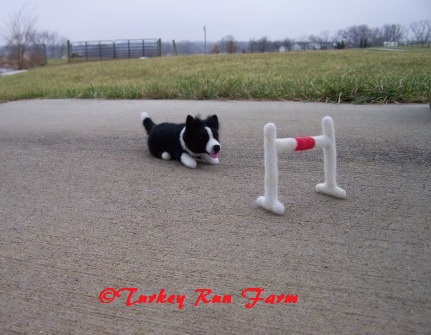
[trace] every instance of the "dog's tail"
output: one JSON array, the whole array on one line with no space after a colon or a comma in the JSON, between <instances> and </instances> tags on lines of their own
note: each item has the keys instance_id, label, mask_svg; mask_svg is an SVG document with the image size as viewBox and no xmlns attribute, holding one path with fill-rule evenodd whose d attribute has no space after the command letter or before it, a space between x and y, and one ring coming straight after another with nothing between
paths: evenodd
<instances>
[{"instance_id":1,"label":"dog's tail","mask_svg":"<svg viewBox=\"0 0 431 335\"><path fill-rule=\"evenodd\" d=\"M141 115L141 121L147 132L148 135L156 124L154 123L146 112L142 112Z\"/></svg>"}]
</instances>

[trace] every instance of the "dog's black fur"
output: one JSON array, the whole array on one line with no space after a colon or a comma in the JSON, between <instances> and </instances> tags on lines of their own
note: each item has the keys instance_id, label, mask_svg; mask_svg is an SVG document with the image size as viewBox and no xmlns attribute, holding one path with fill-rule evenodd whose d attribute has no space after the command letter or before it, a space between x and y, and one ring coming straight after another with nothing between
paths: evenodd
<instances>
[{"instance_id":1,"label":"dog's black fur","mask_svg":"<svg viewBox=\"0 0 431 335\"><path fill-rule=\"evenodd\" d=\"M196 158L203 159L211 164L219 164L218 155L221 148L218 135L219 124L217 115L213 115L204 120L198 117L194 118L188 115L185 123L178 124L176 123L163 123L156 125L146 113L142 113L141 120L148 134L148 144L151 154L157 158L178 160L189 167L196 167Z\"/></svg>"}]
</instances>

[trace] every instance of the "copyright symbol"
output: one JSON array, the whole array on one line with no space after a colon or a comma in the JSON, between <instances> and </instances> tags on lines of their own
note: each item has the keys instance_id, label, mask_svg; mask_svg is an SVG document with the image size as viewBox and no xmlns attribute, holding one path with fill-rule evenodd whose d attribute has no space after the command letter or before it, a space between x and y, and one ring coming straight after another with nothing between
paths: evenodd
<instances>
[{"instance_id":1,"label":"copyright symbol","mask_svg":"<svg viewBox=\"0 0 431 335\"><path fill-rule=\"evenodd\" d=\"M119 295L117 291L113 288L107 288L100 292L99 298L100 302L104 304L109 304L115 300Z\"/></svg>"}]
</instances>

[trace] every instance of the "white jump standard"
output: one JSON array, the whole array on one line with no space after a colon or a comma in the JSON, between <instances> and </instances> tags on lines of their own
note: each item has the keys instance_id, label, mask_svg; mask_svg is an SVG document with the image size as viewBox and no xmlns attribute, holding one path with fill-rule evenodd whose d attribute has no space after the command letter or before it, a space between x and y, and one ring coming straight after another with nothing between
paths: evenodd
<instances>
[{"instance_id":1,"label":"white jump standard","mask_svg":"<svg viewBox=\"0 0 431 335\"><path fill-rule=\"evenodd\" d=\"M276 138L276 126L272 123L266 124L264 128L264 152L265 174L264 180L265 188L265 195L257 198L258 205L277 214L283 214L285 210L284 206L278 199L278 170L277 153L282 152L299 151L319 148L323 149L324 159L324 169L325 179L324 183L317 184L316 189L317 192L324 193L339 198L346 198L346 191L336 185L336 148L334 126L332 118L327 116L322 119L322 129L323 135L315 136L292 138Z\"/></svg>"}]
</instances>

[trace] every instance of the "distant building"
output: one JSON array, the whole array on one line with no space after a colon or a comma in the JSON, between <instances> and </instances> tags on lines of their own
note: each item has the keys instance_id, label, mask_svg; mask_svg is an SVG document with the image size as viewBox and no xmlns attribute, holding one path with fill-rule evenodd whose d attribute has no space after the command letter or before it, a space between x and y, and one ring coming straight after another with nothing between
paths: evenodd
<instances>
[{"instance_id":1,"label":"distant building","mask_svg":"<svg viewBox=\"0 0 431 335\"><path fill-rule=\"evenodd\" d=\"M334 49L334 44L331 42L296 42L292 44L291 44L289 48L282 46L279 48L279 52L294 51L298 51L319 50L327 50Z\"/></svg>"},{"instance_id":2,"label":"distant building","mask_svg":"<svg viewBox=\"0 0 431 335\"><path fill-rule=\"evenodd\" d=\"M302 47L303 46L299 43L295 43L293 44L292 45L291 50L294 51L299 51L303 50Z\"/></svg>"},{"instance_id":3,"label":"distant building","mask_svg":"<svg viewBox=\"0 0 431 335\"><path fill-rule=\"evenodd\" d=\"M321 44L316 42L309 42L307 46L307 50L321 50Z\"/></svg>"},{"instance_id":4,"label":"distant building","mask_svg":"<svg viewBox=\"0 0 431 335\"><path fill-rule=\"evenodd\" d=\"M384 47L388 48L392 48L400 46L399 45L399 43L397 42L391 42L387 41L383 43L384 45Z\"/></svg>"}]
</instances>

